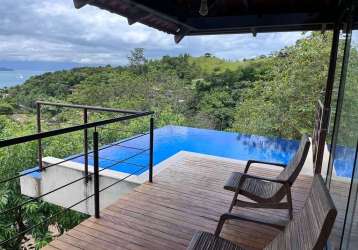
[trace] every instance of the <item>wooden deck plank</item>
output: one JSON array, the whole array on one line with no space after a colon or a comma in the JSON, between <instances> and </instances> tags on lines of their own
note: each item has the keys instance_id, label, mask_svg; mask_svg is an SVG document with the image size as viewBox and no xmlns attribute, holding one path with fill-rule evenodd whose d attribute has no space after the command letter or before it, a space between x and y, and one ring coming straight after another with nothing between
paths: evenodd
<instances>
[{"instance_id":1,"label":"wooden deck plank","mask_svg":"<svg viewBox=\"0 0 358 250\"><path fill-rule=\"evenodd\" d=\"M56 241L52 241L50 244L43 248L44 249L46 250L50 250L54 248L57 249L70 249L77 250L82 248L79 248L73 245L67 243L60 240L55 240Z\"/></svg>"},{"instance_id":2,"label":"wooden deck plank","mask_svg":"<svg viewBox=\"0 0 358 250\"><path fill-rule=\"evenodd\" d=\"M202 156L197 154L181 153L176 159L169 162L168 167L155 176L153 184L145 183L101 212L101 219L90 218L50 243L49 249L168 249L185 249L194 233L199 230L214 232L220 215L227 211L234 193L222 189L226 179L232 171L243 171L244 166L238 162L234 161ZM222 237L233 241L249 249L261 249L277 235L278 230L245 222L229 222L223 228ZM293 201L295 214L303 205L313 177L300 175L293 187ZM279 210L249 209L240 209L234 208L234 212L246 214L258 218L268 218L272 221L282 221L288 218L287 211ZM249 173L266 176L276 176L281 168L274 169L255 165Z\"/></svg>"}]
</instances>

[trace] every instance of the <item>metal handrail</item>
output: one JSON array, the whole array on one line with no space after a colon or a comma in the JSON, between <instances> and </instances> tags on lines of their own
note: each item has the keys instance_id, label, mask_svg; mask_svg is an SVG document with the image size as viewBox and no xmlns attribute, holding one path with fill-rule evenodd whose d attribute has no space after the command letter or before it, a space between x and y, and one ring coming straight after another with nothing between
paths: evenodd
<instances>
[{"instance_id":1,"label":"metal handrail","mask_svg":"<svg viewBox=\"0 0 358 250\"><path fill-rule=\"evenodd\" d=\"M123 113L123 110L110 109L98 107L52 103L42 102L37 102L38 122L38 132L39 133L0 141L0 148L38 140L41 148L41 139L77 131L84 130L87 132L87 128L95 128L93 135L93 150L88 152L87 133L86 134L85 153L77 155L73 157L57 163L41 168L12 177L9 179L0 181L2 183L15 179L36 171L41 171L45 169L62 163L81 156L88 157L88 154L93 153L94 157L94 171L90 175L88 172L88 162L85 164L86 168L85 175L62 186L56 188L46 193L34 198L32 198L14 207L0 212L1 215L23 206L29 203L40 199L63 188L73 184L83 179L86 179L86 185L89 177L94 176L94 193L81 200L37 224L26 229L15 236L0 242L0 246L19 236L20 235L28 232L34 228L85 201L90 198L94 197L95 218L99 218L100 214L100 210L99 201L101 192L119 183L146 168L148 166L140 166L141 168L118 180L106 187L99 189L99 173L116 165L122 163L143 153L148 151L150 152L148 164L149 168L149 182L152 182L153 168L153 151L154 123L153 112L149 111L139 111L135 113L131 113L127 112L125 116L118 117L90 123L85 123L82 125L76 125L72 127L64 128L45 132L41 132L40 105L51 105L75 108L83 108L86 114L88 109L97 111L118 112ZM129 120L151 115L149 132L123 140L119 142L111 144L107 146L99 148L99 143L97 127L117 122ZM149 149L139 149L138 147L139 152L131 156L116 162L109 166L99 169L99 151L112 146L118 146L122 143L129 140L133 139L149 134ZM39 152L39 160L42 161L42 156Z\"/></svg>"},{"instance_id":2,"label":"metal handrail","mask_svg":"<svg viewBox=\"0 0 358 250\"><path fill-rule=\"evenodd\" d=\"M41 134L41 106L48 106L63 107L77 109L83 109L83 124L88 124L89 118L88 110L97 111L112 112L119 113L127 115L125 120L129 120L128 116L132 115L136 115L145 116L150 114L146 114L145 115L146 111L141 111L125 110L113 108L107 108L95 106L81 105L72 104L58 103L42 101L36 101L37 119L37 132ZM84 161L85 169L85 174L87 177L88 173L88 128L84 128L83 131L84 135L83 144L85 157ZM41 138L37 140L38 142L38 157L39 167L42 171L44 169L42 159L43 152L42 151L42 140ZM88 182L89 178L86 178L86 182Z\"/></svg>"},{"instance_id":3,"label":"metal handrail","mask_svg":"<svg viewBox=\"0 0 358 250\"><path fill-rule=\"evenodd\" d=\"M107 108L96 106L81 105L73 104L56 103L52 102L40 101L36 101L36 104L51 106L64 107L78 109L84 109L98 111L112 112L128 114L138 114L142 113L142 111L126 110L111 108Z\"/></svg>"},{"instance_id":4,"label":"metal handrail","mask_svg":"<svg viewBox=\"0 0 358 250\"><path fill-rule=\"evenodd\" d=\"M108 119L76 126L58 129L29 135L18 137L0 141L0 148L6 147L14 145L33 141L50 137L54 136L82 130L101 126L117 122L134 119L135 118L142 117L155 114L151 111L146 111L136 114L132 114L115 118Z\"/></svg>"},{"instance_id":5,"label":"metal handrail","mask_svg":"<svg viewBox=\"0 0 358 250\"><path fill-rule=\"evenodd\" d=\"M44 166L42 170L44 170L52 167L55 166L59 165L68 161L70 161L80 157L85 156L85 153L81 153L73 156L69 158L67 158L62 161L51 164ZM99 151L106 149L113 146L117 146L121 143L122 143L141 137L150 133L140 133L142 134L123 140L122 140L119 142L113 143L111 144L100 148ZM6 183L7 182L36 172L40 172L41 170L39 169L33 169L35 170L28 171L25 173L20 174L16 176L10 177L12 178L4 179L0 180L0 184ZM93 153L93 150L87 152L87 155Z\"/></svg>"}]
</instances>

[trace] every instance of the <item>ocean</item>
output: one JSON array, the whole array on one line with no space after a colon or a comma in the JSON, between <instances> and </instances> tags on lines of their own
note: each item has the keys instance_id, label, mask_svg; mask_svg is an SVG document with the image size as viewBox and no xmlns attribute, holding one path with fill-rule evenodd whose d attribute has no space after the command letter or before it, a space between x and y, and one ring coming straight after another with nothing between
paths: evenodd
<instances>
[{"instance_id":1,"label":"ocean","mask_svg":"<svg viewBox=\"0 0 358 250\"><path fill-rule=\"evenodd\" d=\"M10 87L24 83L24 82L32 76L36 75L40 75L46 72L46 71L23 70L15 70L13 71L0 71L0 88L9 87Z\"/></svg>"}]
</instances>

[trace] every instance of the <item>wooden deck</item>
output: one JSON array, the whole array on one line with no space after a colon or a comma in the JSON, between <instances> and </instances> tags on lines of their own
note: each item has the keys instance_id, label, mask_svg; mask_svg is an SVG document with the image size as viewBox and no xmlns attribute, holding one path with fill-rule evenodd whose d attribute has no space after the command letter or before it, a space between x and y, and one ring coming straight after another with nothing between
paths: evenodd
<instances>
[{"instance_id":1,"label":"wooden deck","mask_svg":"<svg viewBox=\"0 0 358 250\"><path fill-rule=\"evenodd\" d=\"M330 189L330 193L335 204L337 208L338 212L334 227L332 230L330 237L331 243L331 247L334 249L340 249L341 237L343 230L344 221L346 212L346 208L350 186L349 178L346 178L346 180L342 180L338 178L339 179L332 179ZM353 225L351 233L350 241L351 246L357 246L358 242L358 221L355 216L353 220ZM355 214L358 214L358 207L355 208ZM350 249L355 249L354 247Z\"/></svg>"},{"instance_id":2,"label":"wooden deck","mask_svg":"<svg viewBox=\"0 0 358 250\"><path fill-rule=\"evenodd\" d=\"M144 249L185 249L195 231L200 230L214 232L220 215L228 210L233 194L223 189L223 185L226 179L232 171L243 171L243 166L241 162L182 152L167 161L168 166L154 178L154 183L145 183L109 207L101 211L101 219L90 218L50 243L45 249ZM231 240L249 249L260 249L273 239L278 232L270 227L260 226L251 223L235 222L230 222L225 224L222 234L224 238ZM311 184L312 176L300 175L293 187L293 201L295 213L302 207ZM237 209L233 212L249 214L259 219L286 220L288 215L286 211L270 210ZM268 176L276 175L279 169L258 166L253 168L250 173Z\"/></svg>"}]
</instances>

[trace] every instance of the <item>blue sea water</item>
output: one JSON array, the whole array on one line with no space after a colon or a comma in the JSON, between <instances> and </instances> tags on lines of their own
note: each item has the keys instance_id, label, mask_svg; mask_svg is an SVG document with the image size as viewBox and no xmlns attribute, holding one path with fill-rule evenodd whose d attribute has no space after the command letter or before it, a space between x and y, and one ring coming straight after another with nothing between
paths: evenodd
<instances>
[{"instance_id":1,"label":"blue sea water","mask_svg":"<svg viewBox=\"0 0 358 250\"><path fill-rule=\"evenodd\" d=\"M32 76L39 75L40 75L46 72L45 71L25 70L15 70L11 71L0 71L0 88L9 87L15 86L23 83Z\"/></svg>"},{"instance_id":2,"label":"blue sea water","mask_svg":"<svg viewBox=\"0 0 358 250\"><path fill-rule=\"evenodd\" d=\"M182 150L199 153L241 160L246 160L253 159L272 162L287 163L298 148L300 142L293 140L289 140L277 138L218 131L214 130L175 126L166 126L154 130L154 166ZM141 153L141 150L147 149L149 144L149 134L141 137L130 140L117 145L100 150L99 155L99 163L101 168L109 168L116 171L138 175L144 172L148 169L148 152ZM74 162L84 163L84 158L80 157L73 160ZM89 164L93 165L93 155L89 155ZM124 163L116 164L116 162L124 160L127 159Z\"/></svg>"}]
</instances>

